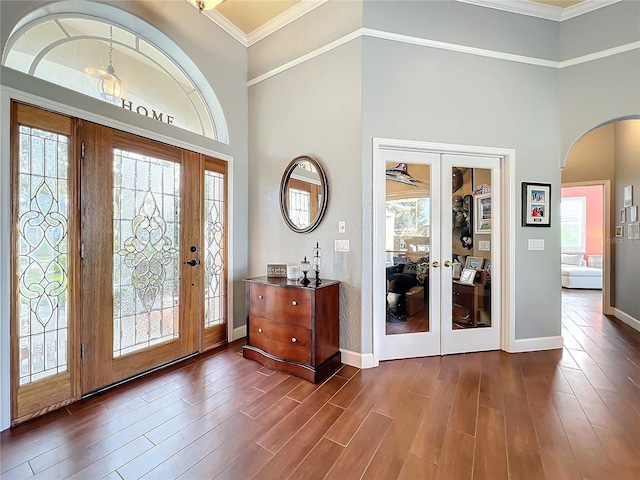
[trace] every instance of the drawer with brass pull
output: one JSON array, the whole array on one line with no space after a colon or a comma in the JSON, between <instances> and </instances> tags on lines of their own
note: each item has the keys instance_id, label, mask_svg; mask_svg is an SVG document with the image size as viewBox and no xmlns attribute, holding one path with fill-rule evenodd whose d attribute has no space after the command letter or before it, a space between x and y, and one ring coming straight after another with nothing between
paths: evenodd
<instances>
[{"instance_id":1,"label":"drawer with brass pull","mask_svg":"<svg viewBox=\"0 0 640 480\"><path fill-rule=\"evenodd\" d=\"M303 363L310 363L311 357L310 343L311 341L311 331L302 327L275 322L259 317L250 315L250 334L251 344L256 347L269 352L274 355L287 360L291 360Z\"/></svg>"},{"instance_id":2,"label":"drawer with brass pull","mask_svg":"<svg viewBox=\"0 0 640 480\"><path fill-rule=\"evenodd\" d=\"M304 326L308 328L311 328L310 315L311 298L310 291L301 289L285 289L259 284L250 284L249 291L250 304L249 307L252 314L267 318L277 314L277 320L286 323Z\"/></svg>"}]
</instances>

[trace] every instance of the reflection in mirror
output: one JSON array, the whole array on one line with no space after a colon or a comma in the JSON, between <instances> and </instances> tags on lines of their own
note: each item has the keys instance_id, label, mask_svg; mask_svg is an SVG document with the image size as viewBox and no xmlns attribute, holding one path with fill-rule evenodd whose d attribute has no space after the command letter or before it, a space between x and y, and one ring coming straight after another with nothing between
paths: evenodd
<instances>
[{"instance_id":1,"label":"reflection in mirror","mask_svg":"<svg viewBox=\"0 0 640 480\"><path fill-rule=\"evenodd\" d=\"M412 333L429 331L429 268L431 205L430 191L431 169L430 165L386 163L386 242L386 331L386 335Z\"/></svg>"},{"instance_id":2,"label":"reflection in mirror","mask_svg":"<svg viewBox=\"0 0 640 480\"><path fill-rule=\"evenodd\" d=\"M312 157L306 156L296 157L287 167L282 178L280 193L280 204L283 217L288 226L295 232L304 233L310 232L318 226L326 209L328 198L328 185L325 173L318 161Z\"/></svg>"}]
</instances>

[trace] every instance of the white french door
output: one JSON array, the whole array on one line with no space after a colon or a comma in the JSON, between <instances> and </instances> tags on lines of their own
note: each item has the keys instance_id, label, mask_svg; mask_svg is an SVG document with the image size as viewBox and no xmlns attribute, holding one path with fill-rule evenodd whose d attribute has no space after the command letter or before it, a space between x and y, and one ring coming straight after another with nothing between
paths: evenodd
<instances>
[{"instance_id":1,"label":"white french door","mask_svg":"<svg viewBox=\"0 0 640 480\"><path fill-rule=\"evenodd\" d=\"M374 223L374 289L373 294L375 355L378 360L500 349L500 251L501 159L497 157L466 155L453 155L411 147L411 142L404 142L403 148L378 143L374 149L375 218Z\"/></svg>"}]
</instances>

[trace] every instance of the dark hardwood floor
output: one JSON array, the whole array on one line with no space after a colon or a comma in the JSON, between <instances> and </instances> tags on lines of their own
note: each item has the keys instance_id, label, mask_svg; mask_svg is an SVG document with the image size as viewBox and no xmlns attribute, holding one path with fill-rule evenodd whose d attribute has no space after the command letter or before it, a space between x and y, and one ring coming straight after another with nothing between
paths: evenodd
<instances>
[{"instance_id":1,"label":"dark hardwood floor","mask_svg":"<svg viewBox=\"0 0 640 480\"><path fill-rule=\"evenodd\" d=\"M640 476L640 333L600 314L600 292L565 291L563 297L564 350L514 354L490 352L383 362L379 368L360 370L347 366L320 386L271 371L240 356L240 342L77 403L1 433L1 469L3 479L60 478L117 480L121 478L242 479L470 479L622 479L637 480Z\"/></svg>"}]
</instances>

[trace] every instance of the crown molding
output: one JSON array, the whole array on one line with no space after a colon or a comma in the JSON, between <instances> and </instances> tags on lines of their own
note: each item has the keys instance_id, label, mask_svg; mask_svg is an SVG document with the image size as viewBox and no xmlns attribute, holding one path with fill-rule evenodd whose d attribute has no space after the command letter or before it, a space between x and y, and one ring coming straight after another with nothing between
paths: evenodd
<instances>
[{"instance_id":1,"label":"crown molding","mask_svg":"<svg viewBox=\"0 0 640 480\"><path fill-rule=\"evenodd\" d=\"M550 20L561 22L619 2L620 0L586 0L579 4L566 8L555 7L526 0L454 0L460 2L493 9ZM224 16L214 9L205 11L202 13L245 47L251 46L301 17L327 2L329 0L302 0L297 4L247 35ZM191 0L184 0L192 5Z\"/></svg>"},{"instance_id":2,"label":"crown molding","mask_svg":"<svg viewBox=\"0 0 640 480\"><path fill-rule=\"evenodd\" d=\"M456 0L456 1L513 13L535 17L560 22L610 5L618 2L621 0L586 0L583 2L567 8L562 8L533 2L525 0Z\"/></svg>"},{"instance_id":3,"label":"crown molding","mask_svg":"<svg viewBox=\"0 0 640 480\"><path fill-rule=\"evenodd\" d=\"M327 2L329 0L302 0L293 7L285 11L265 24L251 32L247 36L247 43L249 47L301 17Z\"/></svg>"},{"instance_id":4,"label":"crown molding","mask_svg":"<svg viewBox=\"0 0 640 480\"><path fill-rule=\"evenodd\" d=\"M207 17L231 36L245 47L248 47L247 37L242 30L237 27L224 16L214 9L204 11L201 13ZM185 0L190 4L189 0Z\"/></svg>"},{"instance_id":5,"label":"crown molding","mask_svg":"<svg viewBox=\"0 0 640 480\"><path fill-rule=\"evenodd\" d=\"M562 15L562 21L582 15L590 12L619 2L621 0L587 0L579 4L574 5L565 9Z\"/></svg>"}]
</instances>

